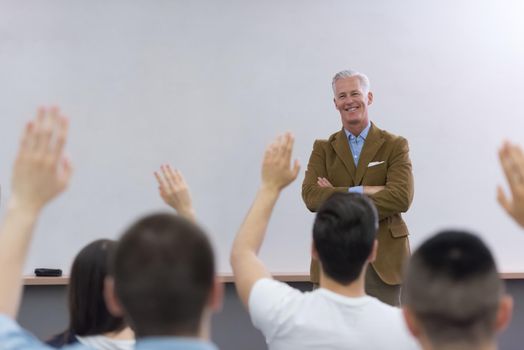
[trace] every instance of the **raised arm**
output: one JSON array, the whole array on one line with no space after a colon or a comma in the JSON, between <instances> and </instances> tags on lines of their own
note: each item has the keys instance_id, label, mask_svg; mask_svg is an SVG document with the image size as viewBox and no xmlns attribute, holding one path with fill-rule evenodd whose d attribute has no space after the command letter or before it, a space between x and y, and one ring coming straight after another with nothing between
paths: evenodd
<instances>
[{"instance_id":1,"label":"raised arm","mask_svg":"<svg viewBox=\"0 0 524 350\"><path fill-rule=\"evenodd\" d=\"M508 182L511 195L507 198L501 186L498 186L498 200L500 204L504 209L520 226L524 228L524 155L522 150L518 145L514 145L508 142L505 142L499 152L499 156L503 171Z\"/></svg>"},{"instance_id":2,"label":"raised arm","mask_svg":"<svg viewBox=\"0 0 524 350\"><path fill-rule=\"evenodd\" d=\"M178 212L178 214L194 222L196 218L192 203L191 196L189 192L189 188L186 183L180 171L178 170L173 170L170 165L162 165L160 171L155 172L154 174L157 180L160 195L166 204L170 206Z\"/></svg>"},{"instance_id":3,"label":"raised arm","mask_svg":"<svg viewBox=\"0 0 524 350\"><path fill-rule=\"evenodd\" d=\"M296 179L300 167L296 159L291 166L291 157L294 139L289 133L277 138L266 150L262 166L262 182L255 199L238 232L231 251L230 261L233 271L237 291L243 303L247 308L252 287L259 279L272 277L263 263L258 257L258 252L263 242L270 217L280 192L289 184Z\"/></svg>"},{"instance_id":4,"label":"raised arm","mask_svg":"<svg viewBox=\"0 0 524 350\"><path fill-rule=\"evenodd\" d=\"M349 187L333 187L327 179L328 175L326 167L326 157L325 152L322 146L326 141L316 140L313 146L313 150L310 157L302 186L302 197L305 204L308 209L313 212L316 212L320 205L335 192L348 192Z\"/></svg>"},{"instance_id":5,"label":"raised arm","mask_svg":"<svg viewBox=\"0 0 524 350\"><path fill-rule=\"evenodd\" d=\"M72 171L70 164L63 154L63 150L67 135L68 123L66 118L60 114L58 108L45 109L40 108L36 120L28 123L22 137L12 173L11 195L7 202L7 211L0 228L0 313L15 318L18 311L22 285L22 272L35 224L44 206L59 194L64 191L68 184Z\"/></svg>"}]
</instances>

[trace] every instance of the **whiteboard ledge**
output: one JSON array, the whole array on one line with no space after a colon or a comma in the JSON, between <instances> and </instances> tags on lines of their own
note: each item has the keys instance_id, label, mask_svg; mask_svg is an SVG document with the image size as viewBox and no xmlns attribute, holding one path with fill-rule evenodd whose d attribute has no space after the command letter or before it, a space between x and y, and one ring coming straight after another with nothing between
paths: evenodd
<instances>
[{"instance_id":1,"label":"whiteboard ledge","mask_svg":"<svg viewBox=\"0 0 524 350\"><path fill-rule=\"evenodd\" d=\"M55 277L44 277L28 276L24 276L23 281L23 285L67 285L69 281L69 276ZM284 282L309 282L309 274L305 273L277 273L272 275L275 279ZM502 279L507 280L524 279L524 272L506 272L500 274ZM230 283L235 282L231 273L219 274L220 280L224 283Z\"/></svg>"}]
</instances>

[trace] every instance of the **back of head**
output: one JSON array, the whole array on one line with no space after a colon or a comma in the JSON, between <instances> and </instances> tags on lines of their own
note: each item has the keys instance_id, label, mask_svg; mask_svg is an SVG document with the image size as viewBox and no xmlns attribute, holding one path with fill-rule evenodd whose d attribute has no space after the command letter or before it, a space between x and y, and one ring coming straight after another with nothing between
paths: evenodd
<instances>
[{"instance_id":1,"label":"back of head","mask_svg":"<svg viewBox=\"0 0 524 350\"><path fill-rule=\"evenodd\" d=\"M460 231L444 231L424 242L413 255L407 269L403 290L404 304L415 316L429 341L435 346L458 344L476 345L490 340L494 337L497 312L503 290L503 286L498 274L493 257L486 245L477 237L469 233Z\"/></svg>"},{"instance_id":2,"label":"back of head","mask_svg":"<svg viewBox=\"0 0 524 350\"><path fill-rule=\"evenodd\" d=\"M120 317L115 317L111 315L106 307L103 295L104 284L104 280L108 272L108 264L109 256L114 253L116 246L116 242L111 240L101 239L93 242L84 247L76 256L71 269L69 288L69 305L70 321L69 330L75 334L83 336L101 334L120 330L125 327L124 320Z\"/></svg>"},{"instance_id":3,"label":"back of head","mask_svg":"<svg viewBox=\"0 0 524 350\"><path fill-rule=\"evenodd\" d=\"M351 193L334 193L319 209L313 226L313 239L323 271L327 276L339 283L346 285L356 280L359 276L372 251L378 225L376 209L370 199L363 195Z\"/></svg>"},{"instance_id":4,"label":"back of head","mask_svg":"<svg viewBox=\"0 0 524 350\"><path fill-rule=\"evenodd\" d=\"M198 334L204 309L209 299L213 286L215 274L214 258L211 246L205 233L196 225L181 217L169 214L154 214L143 218L131 226L120 239L113 261L114 277L116 294L124 309L128 320L138 337L171 335L192 336Z\"/></svg>"}]
</instances>

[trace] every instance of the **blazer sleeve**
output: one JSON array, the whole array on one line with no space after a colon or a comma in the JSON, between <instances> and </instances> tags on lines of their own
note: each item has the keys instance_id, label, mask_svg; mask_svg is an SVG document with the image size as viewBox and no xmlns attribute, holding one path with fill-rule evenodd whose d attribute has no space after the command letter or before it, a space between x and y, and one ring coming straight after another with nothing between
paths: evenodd
<instances>
[{"instance_id":1,"label":"blazer sleeve","mask_svg":"<svg viewBox=\"0 0 524 350\"><path fill-rule=\"evenodd\" d=\"M394 142L396 143L392 151L387 172L386 179L385 189L370 196L378 210L380 221L390 216L404 212L408 210L412 202L414 193L414 183L412 171L412 165L409 156L409 148L407 140L399 136Z\"/></svg>"},{"instance_id":2,"label":"blazer sleeve","mask_svg":"<svg viewBox=\"0 0 524 350\"><path fill-rule=\"evenodd\" d=\"M328 141L324 140L316 140L313 146L313 150L310 157L302 186L302 197L305 204L308 209L313 212L316 212L323 202L335 192L347 192L349 187L342 187L322 188L317 183L317 178L322 177L329 178L326 167L326 146Z\"/></svg>"}]
</instances>

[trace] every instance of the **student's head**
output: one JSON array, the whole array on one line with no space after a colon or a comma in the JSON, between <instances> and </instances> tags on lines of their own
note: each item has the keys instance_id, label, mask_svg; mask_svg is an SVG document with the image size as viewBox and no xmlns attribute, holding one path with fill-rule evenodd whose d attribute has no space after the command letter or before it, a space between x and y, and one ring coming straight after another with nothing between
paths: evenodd
<instances>
[{"instance_id":1,"label":"student's head","mask_svg":"<svg viewBox=\"0 0 524 350\"><path fill-rule=\"evenodd\" d=\"M313 242L314 252L320 261L323 272L326 276L341 284L347 285L359 278L365 265L374 258L376 247L375 239L378 226L377 213L373 203L366 196L350 193L335 193L328 199L324 203L318 210L313 227Z\"/></svg>"},{"instance_id":2,"label":"student's head","mask_svg":"<svg viewBox=\"0 0 524 350\"><path fill-rule=\"evenodd\" d=\"M109 256L114 253L116 246L116 242L111 240L101 239L93 242L84 247L77 255L74 260L70 273L69 292L69 307L70 319L69 330L78 335L84 336L102 334L123 329L125 325L123 318L111 315L106 307L103 294L104 284L104 280L108 271L108 264Z\"/></svg>"},{"instance_id":3,"label":"student's head","mask_svg":"<svg viewBox=\"0 0 524 350\"><path fill-rule=\"evenodd\" d=\"M417 337L423 346L429 344L434 348L453 345L463 349L474 348L481 344L493 342L495 333L506 326L511 318L512 299L504 295L504 287L499 277L493 256L481 239L469 233L460 231L444 231L424 242L413 255L408 265L403 287L404 313L408 326L415 337Z\"/></svg>"},{"instance_id":4,"label":"student's head","mask_svg":"<svg viewBox=\"0 0 524 350\"><path fill-rule=\"evenodd\" d=\"M120 239L112 263L112 273L114 288L116 299L121 307L115 307L115 303L110 302L113 312L121 310L138 337L151 336L202 336L202 326L207 323L211 310L220 306L221 292L215 278L215 268L213 251L207 236L198 226L179 216L168 214L154 214L140 219L129 228Z\"/></svg>"}]
</instances>

